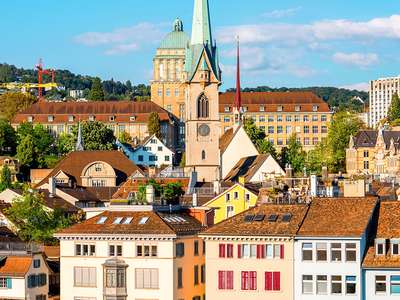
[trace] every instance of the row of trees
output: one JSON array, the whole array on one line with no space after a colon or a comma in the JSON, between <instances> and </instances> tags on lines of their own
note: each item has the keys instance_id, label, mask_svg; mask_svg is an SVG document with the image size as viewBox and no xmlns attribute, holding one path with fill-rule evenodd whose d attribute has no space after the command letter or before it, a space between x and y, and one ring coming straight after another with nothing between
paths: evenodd
<instances>
[{"instance_id":1,"label":"row of trees","mask_svg":"<svg viewBox=\"0 0 400 300\"><path fill-rule=\"evenodd\" d=\"M265 132L256 127L252 120L246 120L244 127L251 140L256 146L258 150L261 154L270 154L284 167L289 163L296 173L300 173L306 168L308 172L320 173L323 166L327 166L331 172L345 171L346 149L348 146L350 136L356 134L363 126L362 121L354 114L346 111L342 111L335 114L329 129L327 138L319 143L314 149L308 152L304 151L301 143L296 140L296 135L291 136L286 147L278 154L274 146L266 138Z\"/></svg>"}]
</instances>

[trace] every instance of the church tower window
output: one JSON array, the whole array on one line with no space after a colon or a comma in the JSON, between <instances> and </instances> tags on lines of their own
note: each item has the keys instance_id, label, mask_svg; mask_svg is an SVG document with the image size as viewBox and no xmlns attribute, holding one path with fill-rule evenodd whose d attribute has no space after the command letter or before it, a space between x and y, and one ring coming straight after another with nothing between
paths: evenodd
<instances>
[{"instance_id":1,"label":"church tower window","mask_svg":"<svg viewBox=\"0 0 400 300\"><path fill-rule=\"evenodd\" d=\"M207 97L203 94L201 94L198 99L197 102L197 117L200 118L208 118L209 116L209 102Z\"/></svg>"},{"instance_id":2,"label":"church tower window","mask_svg":"<svg viewBox=\"0 0 400 300\"><path fill-rule=\"evenodd\" d=\"M205 160L206 158L206 153L203 149L202 154L202 160Z\"/></svg>"}]
</instances>

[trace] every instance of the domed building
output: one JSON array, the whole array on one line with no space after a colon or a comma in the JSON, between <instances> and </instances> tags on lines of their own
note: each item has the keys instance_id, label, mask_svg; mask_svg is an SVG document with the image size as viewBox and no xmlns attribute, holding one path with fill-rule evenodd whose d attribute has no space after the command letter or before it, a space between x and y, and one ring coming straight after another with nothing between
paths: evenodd
<instances>
[{"instance_id":1,"label":"domed building","mask_svg":"<svg viewBox=\"0 0 400 300\"><path fill-rule=\"evenodd\" d=\"M184 76L185 50L190 40L189 36L184 32L183 23L178 17L173 24L173 29L162 41L156 52L153 62L153 79L151 83L151 95L152 101L172 113L180 119L184 121L185 111L185 93Z\"/></svg>"}]
</instances>

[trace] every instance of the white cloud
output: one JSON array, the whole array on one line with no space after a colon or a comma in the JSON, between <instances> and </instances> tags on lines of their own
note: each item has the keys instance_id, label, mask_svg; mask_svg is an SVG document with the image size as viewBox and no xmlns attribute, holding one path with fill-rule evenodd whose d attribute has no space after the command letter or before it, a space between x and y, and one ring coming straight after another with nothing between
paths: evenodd
<instances>
[{"instance_id":1,"label":"white cloud","mask_svg":"<svg viewBox=\"0 0 400 300\"><path fill-rule=\"evenodd\" d=\"M378 55L374 53L348 53L338 52L333 55L333 60L338 63L346 65L355 66L362 68L365 68L375 64L379 61Z\"/></svg>"},{"instance_id":2,"label":"white cloud","mask_svg":"<svg viewBox=\"0 0 400 300\"><path fill-rule=\"evenodd\" d=\"M305 42L313 44L319 41L358 39L363 40L373 40L385 38L390 39L400 39L400 15L394 15L384 18L377 18L364 22L357 22L350 20L326 20L308 24L273 23L240 25L219 28L217 33L218 39L221 43L234 43L236 35L239 35L242 43L262 43L275 42L294 45Z\"/></svg>"},{"instance_id":3,"label":"white cloud","mask_svg":"<svg viewBox=\"0 0 400 300\"><path fill-rule=\"evenodd\" d=\"M346 85L339 87L342 88L352 90L365 91L369 92L369 83L365 82L360 82L362 83L358 83Z\"/></svg>"},{"instance_id":4,"label":"white cloud","mask_svg":"<svg viewBox=\"0 0 400 300\"><path fill-rule=\"evenodd\" d=\"M160 24L140 23L130 27L119 28L109 32L87 32L79 35L74 38L75 42L90 47L105 46L110 48L104 52L108 55L122 54L138 50L143 44L151 44L161 39L164 33Z\"/></svg>"},{"instance_id":5,"label":"white cloud","mask_svg":"<svg viewBox=\"0 0 400 300\"><path fill-rule=\"evenodd\" d=\"M291 8L279 10L272 10L274 11L267 12L262 15L263 17L272 18L282 18L294 15L296 13L300 10L301 10L301 7L297 7L295 8Z\"/></svg>"}]
</instances>

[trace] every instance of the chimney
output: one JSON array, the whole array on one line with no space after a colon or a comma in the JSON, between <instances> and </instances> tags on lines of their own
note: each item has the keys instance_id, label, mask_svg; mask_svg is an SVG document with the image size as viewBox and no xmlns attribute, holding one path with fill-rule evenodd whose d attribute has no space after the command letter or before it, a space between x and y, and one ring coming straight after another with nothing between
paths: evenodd
<instances>
[{"instance_id":1,"label":"chimney","mask_svg":"<svg viewBox=\"0 0 400 300\"><path fill-rule=\"evenodd\" d=\"M311 188L310 186L311 190L311 197L316 197L317 195L317 176L315 175L311 175L310 182Z\"/></svg>"},{"instance_id":2,"label":"chimney","mask_svg":"<svg viewBox=\"0 0 400 300\"><path fill-rule=\"evenodd\" d=\"M216 179L213 183L213 190L214 194L218 195L219 193L220 195L221 189L221 185L219 181L217 180Z\"/></svg>"},{"instance_id":3,"label":"chimney","mask_svg":"<svg viewBox=\"0 0 400 300\"><path fill-rule=\"evenodd\" d=\"M192 198L192 203L193 207L197 207L198 206L197 193L193 193Z\"/></svg>"},{"instance_id":4,"label":"chimney","mask_svg":"<svg viewBox=\"0 0 400 300\"><path fill-rule=\"evenodd\" d=\"M293 180L292 182L293 174L293 169L291 165L289 164L287 164L286 167L285 172L286 170L286 179L287 177L286 183L289 187L293 187Z\"/></svg>"},{"instance_id":5,"label":"chimney","mask_svg":"<svg viewBox=\"0 0 400 300\"><path fill-rule=\"evenodd\" d=\"M49 195L50 197L54 197L56 194L56 183L54 177L49 177L49 188L48 186Z\"/></svg>"},{"instance_id":6,"label":"chimney","mask_svg":"<svg viewBox=\"0 0 400 300\"><path fill-rule=\"evenodd\" d=\"M243 176L239 176L238 181L241 185L245 185L246 181L245 183L245 177Z\"/></svg>"},{"instance_id":7,"label":"chimney","mask_svg":"<svg viewBox=\"0 0 400 300\"><path fill-rule=\"evenodd\" d=\"M153 185L147 185L146 188L146 200L148 205L149 203L149 205L154 203L155 199L155 191Z\"/></svg>"}]
</instances>

